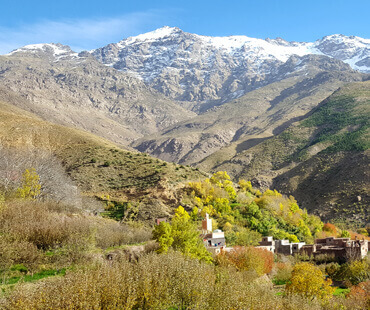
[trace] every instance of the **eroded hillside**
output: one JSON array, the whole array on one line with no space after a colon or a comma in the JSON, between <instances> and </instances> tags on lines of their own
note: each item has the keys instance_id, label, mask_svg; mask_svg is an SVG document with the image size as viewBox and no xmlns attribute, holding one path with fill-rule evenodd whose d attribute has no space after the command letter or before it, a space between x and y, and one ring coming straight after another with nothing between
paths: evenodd
<instances>
[{"instance_id":1,"label":"eroded hillside","mask_svg":"<svg viewBox=\"0 0 370 310\"><path fill-rule=\"evenodd\" d=\"M301 202L303 207L328 219L334 218L344 220L348 219L365 222L369 220L369 199L368 190L370 186L369 163L369 153L370 81L350 84L343 87L321 103L317 108L304 119L292 125L275 137L266 140L220 163L216 163L211 169L216 170L227 170L237 178L241 177L253 180L255 184L265 188L271 186L278 189L284 193L293 195ZM198 165L203 168L215 161L211 158Z\"/></svg>"}]
</instances>

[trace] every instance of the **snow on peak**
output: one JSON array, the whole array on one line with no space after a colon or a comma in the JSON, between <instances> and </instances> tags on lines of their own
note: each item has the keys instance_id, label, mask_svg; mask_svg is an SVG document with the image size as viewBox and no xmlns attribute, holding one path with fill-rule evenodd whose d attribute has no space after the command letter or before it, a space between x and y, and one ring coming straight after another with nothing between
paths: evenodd
<instances>
[{"instance_id":1,"label":"snow on peak","mask_svg":"<svg viewBox=\"0 0 370 310\"><path fill-rule=\"evenodd\" d=\"M254 54L261 58L271 58L271 56L281 61L285 62L293 54L300 56L312 53L317 54L321 54L313 47L313 43L291 43L279 38L274 40L268 39L265 40L243 36L212 37L196 35L204 44L207 44L217 49L224 50L231 54L243 50L243 52L249 55Z\"/></svg>"},{"instance_id":2,"label":"snow on peak","mask_svg":"<svg viewBox=\"0 0 370 310\"><path fill-rule=\"evenodd\" d=\"M156 29L156 30L142 34L139 35L134 37L130 37L127 39L128 43L130 43L136 41L155 40L163 38L171 35L176 32L181 31L179 28L175 27L164 26L164 27ZM125 41L127 41L126 40L122 40Z\"/></svg>"},{"instance_id":3,"label":"snow on peak","mask_svg":"<svg viewBox=\"0 0 370 310\"><path fill-rule=\"evenodd\" d=\"M270 74L270 63L285 62L293 55L301 57L307 55L322 55L343 61L353 68L362 72L369 72L370 40L358 37L335 34L325 37L314 42L290 42L281 38L271 39L261 39L240 35L221 37L204 36L185 32L178 28L165 26L156 30L123 40L116 44L110 44L105 47L90 51L93 56L104 64L127 72L131 72L147 81L151 81L161 74L181 68L189 69L195 66L208 75L213 69L214 64L221 61L231 68L239 66L246 67L250 70L262 74Z\"/></svg>"},{"instance_id":4,"label":"snow on peak","mask_svg":"<svg viewBox=\"0 0 370 310\"><path fill-rule=\"evenodd\" d=\"M356 36L348 36L341 34L332 34L334 35L329 35L324 37L320 40L316 41L319 42L330 41L330 42L338 44L342 43L349 44L353 44L362 46L365 45L370 44L370 39L366 39Z\"/></svg>"},{"instance_id":5,"label":"snow on peak","mask_svg":"<svg viewBox=\"0 0 370 310\"><path fill-rule=\"evenodd\" d=\"M37 53L41 52L50 54L54 57L56 61L66 57L77 57L78 53L73 52L69 46L63 45L59 43L55 44L56 43L43 43L39 44L32 44L24 46L13 51L6 55L12 55L18 53Z\"/></svg>"}]
</instances>

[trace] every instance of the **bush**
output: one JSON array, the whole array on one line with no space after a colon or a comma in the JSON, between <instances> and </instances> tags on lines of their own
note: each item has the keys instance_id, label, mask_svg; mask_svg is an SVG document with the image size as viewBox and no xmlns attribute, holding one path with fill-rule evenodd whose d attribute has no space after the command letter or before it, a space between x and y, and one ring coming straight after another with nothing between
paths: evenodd
<instances>
[{"instance_id":1,"label":"bush","mask_svg":"<svg viewBox=\"0 0 370 310\"><path fill-rule=\"evenodd\" d=\"M35 245L38 249L45 250L58 247L75 242L86 247L89 247L89 240L91 236L91 228L89 223L84 216L78 215L74 216L62 215L48 211L47 207L43 203L27 202L11 202L0 214L0 231L11 235L20 240L27 241Z\"/></svg>"},{"instance_id":2,"label":"bush","mask_svg":"<svg viewBox=\"0 0 370 310\"><path fill-rule=\"evenodd\" d=\"M130 263L124 259L117 261L102 262L98 264L73 271L68 271L64 277L58 277L37 282L31 285L19 283L4 298L0 298L0 308L5 310L42 309L54 310L59 309L181 309L207 310L252 309L261 310L265 309L288 310L324 310L345 309L343 305L351 305L350 309L357 310L361 304L355 303L357 297L344 299L340 298L322 307L318 301L310 300L300 295L276 296L276 292L269 287L257 281L251 273L221 266L216 267L182 255L176 252L169 251L168 255L160 255L153 253L141 256L138 262Z\"/></svg>"},{"instance_id":3,"label":"bush","mask_svg":"<svg viewBox=\"0 0 370 310\"><path fill-rule=\"evenodd\" d=\"M337 261L336 260L336 258L334 254L319 254L314 257L315 262L319 264L325 263L329 263Z\"/></svg>"},{"instance_id":4,"label":"bush","mask_svg":"<svg viewBox=\"0 0 370 310\"><path fill-rule=\"evenodd\" d=\"M76 272L68 272L64 278L46 279L32 287L21 284L14 289L3 303L0 302L0 308L5 310L34 309L191 309L206 310L247 309L254 305L258 305L258 309L284 309L281 301L271 290L253 282L248 273L236 271L232 269L216 268L212 266L184 256L175 252L170 252L165 255L151 254L144 256L134 265L124 260L114 263L104 263L89 269L83 269Z\"/></svg>"},{"instance_id":5,"label":"bush","mask_svg":"<svg viewBox=\"0 0 370 310\"><path fill-rule=\"evenodd\" d=\"M223 266L234 266L239 270L250 271L254 271L260 276L267 273L271 272L273 265L273 254L265 249L261 249L252 247L234 247L232 251L228 252L224 252L216 257L216 264Z\"/></svg>"},{"instance_id":6,"label":"bush","mask_svg":"<svg viewBox=\"0 0 370 310\"><path fill-rule=\"evenodd\" d=\"M287 294L298 294L306 297L311 299L316 298L325 300L331 298L334 291L334 289L330 286L332 282L331 279L325 280L323 274L319 268L309 263L299 263L294 266L292 273L292 276L289 283L287 284L286 289Z\"/></svg>"},{"instance_id":7,"label":"bush","mask_svg":"<svg viewBox=\"0 0 370 310\"><path fill-rule=\"evenodd\" d=\"M101 248L105 249L111 247L119 246L127 244L131 244L144 242L152 239L152 233L150 229L143 226L135 226L126 224L122 224L113 220L107 219L101 219L97 218L94 225L96 230L96 245Z\"/></svg>"},{"instance_id":8,"label":"bush","mask_svg":"<svg viewBox=\"0 0 370 310\"><path fill-rule=\"evenodd\" d=\"M323 231L330 233L331 235L336 237L338 234L338 232L336 226L330 223L325 223L323 227Z\"/></svg>"},{"instance_id":9,"label":"bush","mask_svg":"<svg viewBox=\"0 0 370 310\"><path fill-rule=\"evenodd\" d=\"M325 271L331 279L336 280L335 277L335 276L339 270L340 269L340 265L337 263L330 263L332 264L328 264L325 268Z\"/></svg>"},{"instance_id":10,"label":"bush","mask_svg":"<svg viewBox=\"0 0 370 310\"><path fill-rule=\"evenodd\" d=\"M370 264L369 260L365 258L365 259L359 261L355 261L343 264L339 269L334 275L334 280L345 281L347 286L356 285L362 282L366 282L366 281L370 280Z\"/></svg>"},{"instance_id":11,"label":"bush","mask_svg":"<svg viewBox=\"0 0 370 310\"><path fill-rule=\"evenodd\" d=\"M288 282L291 277L293 268L291 264L289 263L277 263L276 266L276 273L274 277L274 282L277 284L284 284Z\"/></svg>"},{"instance_id":12,"label":"bush","mask_svg":"<svg viewBox=\"0 0 370 310\"><path fill-rule=\"evenodd\" d=\"M358 306L362 306L363 309L367 308L368 310L370 307L370 281L365 281L367 282L362 282L352 287L350 293L345 297L350 300L354 300L357 305Z\"/></svg>"},{"instance_id":13,"label":"bush","mask_svg":"<svg viewBox=\"0 0 370 310\"><path fill-rule=\"evenodd\" d=\"M32 271L36 270L37 266L42 262L42 254L35 245L29 242L9 239L3 236L0 240L0 271L4 271L8 269L13 265L24 265L28 270Z\"/></svg>"}]
</instances>

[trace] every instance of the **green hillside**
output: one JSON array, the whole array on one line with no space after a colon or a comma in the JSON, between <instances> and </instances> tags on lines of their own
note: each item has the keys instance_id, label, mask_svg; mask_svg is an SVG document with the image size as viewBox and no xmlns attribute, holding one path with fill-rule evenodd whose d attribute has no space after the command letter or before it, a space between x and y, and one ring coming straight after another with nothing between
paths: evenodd
<instances>
[{"instance_id":1,"label":"green hillside","mask_svg":"<svg viewBox=\"0 0 370 310\"><path fill-rule=\"evenodd\" d=\"M25 111L5 103L0 103L0 143L4 148L23 150L43 150L49 152L58 158L69 175L85 196L99 197L109 195L111 201L142 201L148 197L162 201L167 201L170 205L176 205L177 199L171 191L181 183L190 180L197 180L204 177L202 173L193 168L168 163L141 153L125 150L106 140L86 132L46 122Z\"/></svg>"},{"instance_id":2,"label":"green hillside","mask_svg":"<svg viewBox=\"0 0 370 310\"><path fill-rule=\"evenodd\" d=\"M309 211L314 211L327 218L335 218L345 220L368 221L368 213L369 197L367 193L369 186L369 159L370 131L369 127L370 107L370 81L350 84L341 88L324 101L303 120L292 125L274 138L268 139L238 154L231 159L212 167L212 170L226 170L237 178L241 177L253 180L255 184L265 188L271 186L284 193L294 195Z\"/></svg>"}]
</instances>

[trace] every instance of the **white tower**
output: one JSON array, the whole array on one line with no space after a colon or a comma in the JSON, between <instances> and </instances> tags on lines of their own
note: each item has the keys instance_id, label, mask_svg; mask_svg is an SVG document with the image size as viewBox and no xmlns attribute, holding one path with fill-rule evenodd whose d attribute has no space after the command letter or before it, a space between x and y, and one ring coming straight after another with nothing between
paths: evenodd
<instances>
[{"instance_id":1,"label":"white tower","mask_svg":"<svg viewBox=\"0 0 370 310\"><path fill-rule=\"evenodd\" d=\"M210 219L208 213L206 213L206 216L204 220L202 220L202 229L204 234L211 233L212 231L212 219Z\"/></svg>"}]
</instances>

